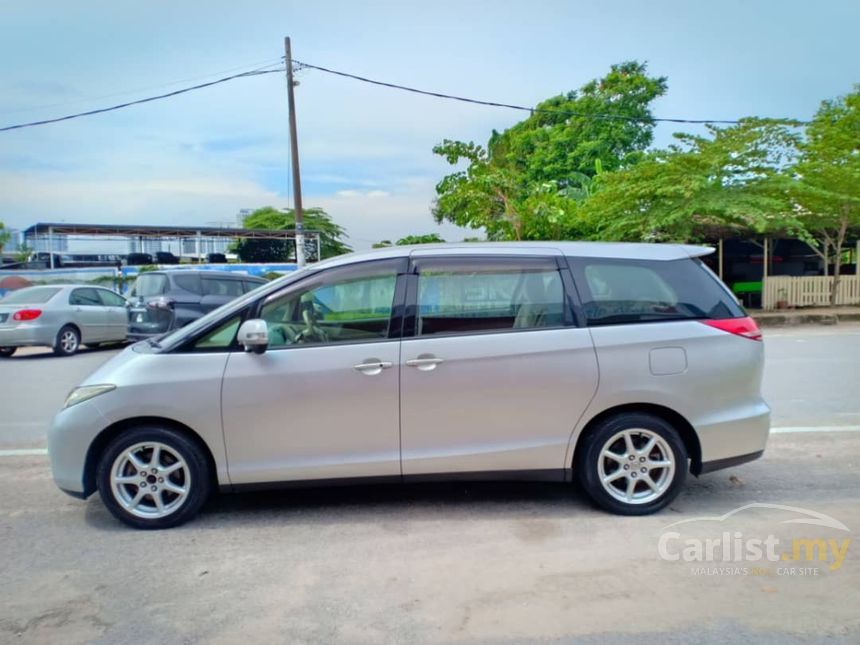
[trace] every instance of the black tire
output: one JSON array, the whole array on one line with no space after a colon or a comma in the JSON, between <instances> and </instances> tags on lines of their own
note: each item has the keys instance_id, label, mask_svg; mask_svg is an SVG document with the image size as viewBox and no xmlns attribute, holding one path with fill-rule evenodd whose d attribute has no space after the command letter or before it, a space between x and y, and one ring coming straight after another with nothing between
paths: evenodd
<instances>
[{"instance_id":1,"label":"black tire","mask_svg":"<svg viewBox=\"0 0 860 645\"><path fill-rule=\"evenodd\" d=\"M0 347L0 358L7 358L12 356L16 352L17 348L15 347Z\"/></svg>"},{"instance_id":2,"label":"black tire","mask_svg":"<svg viewBox=\"0 0 860 645\"><path fill-rule=\"evenodd\" d=\"M53 347L53 351L56 356L70 356L75 354L80 348L80 332L72 325L66 325L58 331Z\"/></svg>"},{"instance_id":3,"label":"black tire","mask_svg":"<svg viewBox=\"0 0 860 645\"><path fill-rule=\"evenodd\" d=\"M203 450L196 441L173 429L151 425L137 427L123 432L109 443L99 461L97 469L97 484L102 502L117 519L137 529L165 529L180 525L196 515L208 498L212 489L212 473ZM130 468L131 462L125 464L126 470L123 474L141 481L120 485L115 490L112 481L112 469L116 466L121 469L123 456L131 448L144 444L135 454L145 459L148 451L151 459L151 447L145 447L147 443L160 444L162 452L159 461L159 468L163 463L165 470L178 463L169 461L169 457L178 456L185 465L181 473L175 472L160 478L158 473L152 473L152 462L147 463L142 473ZM159 482L179 475L182 477L167 482L187 489L184 499L168 514L158 516L154 495L159 495L166 510L181 497ZM133 492L138 493L138 487L146 491L137 506L137 512L130 511L128 504ZM161 487L155 494L150 494L150 484L152 488ZM147 481L137 475L147 474Z\"/></svg>"},{"instance_id":4,"label":"black tire","mask_svg":"<svg viewBox=\"0 0 860 645\"><path fill-rule=\"evenodd\" d=\"M662 418L649 414L632 412L619 414L600 421L585 438L586 443L577 452L577 462L574 467L582 487L595 504L613 513L623 515L647 515L662 509L672 502L682 490L688 469L688 457L686 449L676 429ZM624 438L615 437L629 429L634 449L644 449L649 439L658 435L654 447L643 460L643 453L629 450ZM650 465L666 462L662 455L664 451L670 452L673 469ZM623 449L624 459L605 457L604 448L614 440L608 447L610 452L617 454ZM601 477L616 475L616 479L604 485ZM652 499L648 498L658 493L647 482L653 482L655 477L659 495ZM628 484L633 486L633 500L629 501ZM635 458L626 462L632 453ZM606 487L613 487L612 493Z\"/></svg>"}]
</instances>

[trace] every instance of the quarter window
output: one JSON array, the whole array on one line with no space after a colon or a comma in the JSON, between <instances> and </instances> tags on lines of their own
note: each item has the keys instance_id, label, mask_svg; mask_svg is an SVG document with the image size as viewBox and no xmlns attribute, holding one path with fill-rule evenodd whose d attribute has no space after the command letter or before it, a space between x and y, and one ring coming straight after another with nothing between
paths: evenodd
<instances>
[{"instance_id":1,"label":"quarter window","mask_svg":"<svg viewBox=\"0 0 860 645\"><path fill-rule=\"evenodd\" d=\"M554 263L541 261L533 263L497 263L465 265L457 267L431 264L420 269L418 284L417 334L421 336L440 334L532 329L561 326L565 324L565 299L561 276Z\"/></svg>"},{"instance_id":2,"label":"quarter window","mask_svg":"<svg viewBox=\"0 0 860 645\"><path fill-rule=\"evenodd\" d=\"M235 338L243 318L244 313L232 317L198 339L194 344L194 349L203 351L210 350L223 350L233 347Z\"/></svg>"},{"instance_id":3,"label":"quarter window","mask_svg":"<svg viewBox=\"0 0 860 645\"><path fill-rule=\"evenodd\" d=\"M580 293L584 313L590 325L599 325L709 318L718 319L744 316L743 311L732 298L729 293L699 260L688 259L665 261L590 259L571 259L575 280Z\"/></svg>"}]
</instances>

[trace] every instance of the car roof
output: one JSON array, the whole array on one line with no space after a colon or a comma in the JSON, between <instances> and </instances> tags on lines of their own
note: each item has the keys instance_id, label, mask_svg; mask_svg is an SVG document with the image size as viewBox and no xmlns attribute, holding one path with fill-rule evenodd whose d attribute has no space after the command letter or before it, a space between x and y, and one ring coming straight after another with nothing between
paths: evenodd
<instances>
[{"instance_id":1,"label":"car roof","mask_svg":"<svg viewBox=\"0 0 860 645\"><path fill-rule=\"evenodd\" d=\"M704 256L715 251L712 247L676 244L649 243L559 241L530 242L486 242L431 244L386 247L369 251L346 254L312 265L319 268L339 265L368 260L405 257L426 257L450 255L492 255L497 254L528 255L545 254L595 258L667 261Z\"/></svg>"},{"instance_id":2,"label":"car roof","mask_svg":"<svg viewBox=\"0 0 860 645\"><path fill-rule=\"evenodd\" d=\"M156 271L150 271L138 273L138 277L149 274L169 275L192 275L234 279L238 280L251 278L249 279L267 281L263 278L240 272L209 270L168 269L163 269Z\"/></svg>"},{"instance_id":3,"label":"car roof","mask_svg":"<svg viewBox=\"0 0 860 645\"><path fill-rule=\"evenodd\" d=\"M25 289L42 288L68 289L87 288L92 288L112 290L111 288L100 285L92 284L75 284L63 283L61 284L36 284L16 290L17 291L21 291Z\"/></svg>"}]
</instances>

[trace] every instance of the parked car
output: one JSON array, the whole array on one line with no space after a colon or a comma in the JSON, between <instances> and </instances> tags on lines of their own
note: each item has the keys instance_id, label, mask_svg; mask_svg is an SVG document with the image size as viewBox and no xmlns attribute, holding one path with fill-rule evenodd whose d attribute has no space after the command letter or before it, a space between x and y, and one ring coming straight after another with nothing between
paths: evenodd
<instances>
[{"instance_id":1,"label":"parked car","mask_svg":"<svg viewBox=\"0 0 860 645\"><path fill-rule=\"evenodd\" d=\"M180 263L180 259L171 252L160 251L156 253L156 263L164 265L177 265Z\"/></svg>"},{"instance_id":2,"label":"parked car","mask_svg":"<svg viewBox=\"0 0 860 645\"><path fill-rule=\"evenodd\" d=\"M154 264L154 260L152 255L148 253L130 253L125 257L127 266L142 266Z\"/></svg>"},{"instance_id":3,"label":"parked car","mask_svg":"<svg viewBox=\"0 0 860 645\"><path fill-rule=\"evenodd\" d=\"M212 264L226 264L228 261L226 255L222 253L208 253L207 256L207 263Z\"/></svg>"},{"instance_id":4,"label":"parked car","mask_svg":"<svg viewBox=\"0 0 860 645\"><path fill-rule=\"evenodd\" d=\"M54 353L61 356L76 354L82 343L92 347L104 343L125 341L127 330L127 302L122 296L108 289L86 285L50 285L29 287L10 292L0 300L0 357L8 357L14 354L18 347L31 346L45 346L53 348Z\"/></svg>"},{"instance_id":5,"label":"parked car","mask_svg":"<svg viewBox=\"0 0 860 645\"><path fill-rule=\"evenodd\" d=\"M429 478L579 480L590 499L609 511L629 515L652 513L666 506L680 492L688 472L697 475L754 459L762 455L769 432L769 410L760 393L763 358L762 335L728 290L700 259L712 249L676 245L551 242L392 248L334 258L275 281L155 341L136 344L99 369L72 392L50 430L48 440L54 478L60 488L83 499L98 490L105 505L119 520L143 529L177 525L195 515L215 485L225 491L313 482L406 481Z\"/></svg>"},{"instance_id":6,"label":"parked car","mask_svg":"<svg viewBox=\"0 0 860 645\"><path fill-rule=\"evenodd\" d=\"M264 278L237 273L214 271L181 270L177 271L153 271L140 274L129 292L130 307L128 314L128 337L137 340L159 335L176 328L184 326L205 314L267 282Z\"/></svg>"}]
</instances>

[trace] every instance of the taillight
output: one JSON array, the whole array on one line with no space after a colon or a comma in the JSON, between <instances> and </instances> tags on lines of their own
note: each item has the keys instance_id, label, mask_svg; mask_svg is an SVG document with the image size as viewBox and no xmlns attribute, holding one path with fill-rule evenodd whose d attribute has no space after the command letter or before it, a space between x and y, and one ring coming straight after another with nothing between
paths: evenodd
<instances>
[{"instance_id":1,"label":"taillight","mask_svg":"<svg viewBox=\"0 0 860 645\"><path fill-rule=\"evenodd\" d=\"M762 341L762 334L753 318L749 317L741 318L718 319L708 320L699 321L716 329L757 341Z\"/></svg>"},{"instance_id":2,"label":"taillight","mask_svg":"<svg viewBox=\"0 0 860 645\"><path fill-rule=\"evenodd\" d=\"M15 312L11 318L16 321L29 321L37 319L42 313L42 311L37 309L26 309Z\"/></svg>"}]
</instances>

